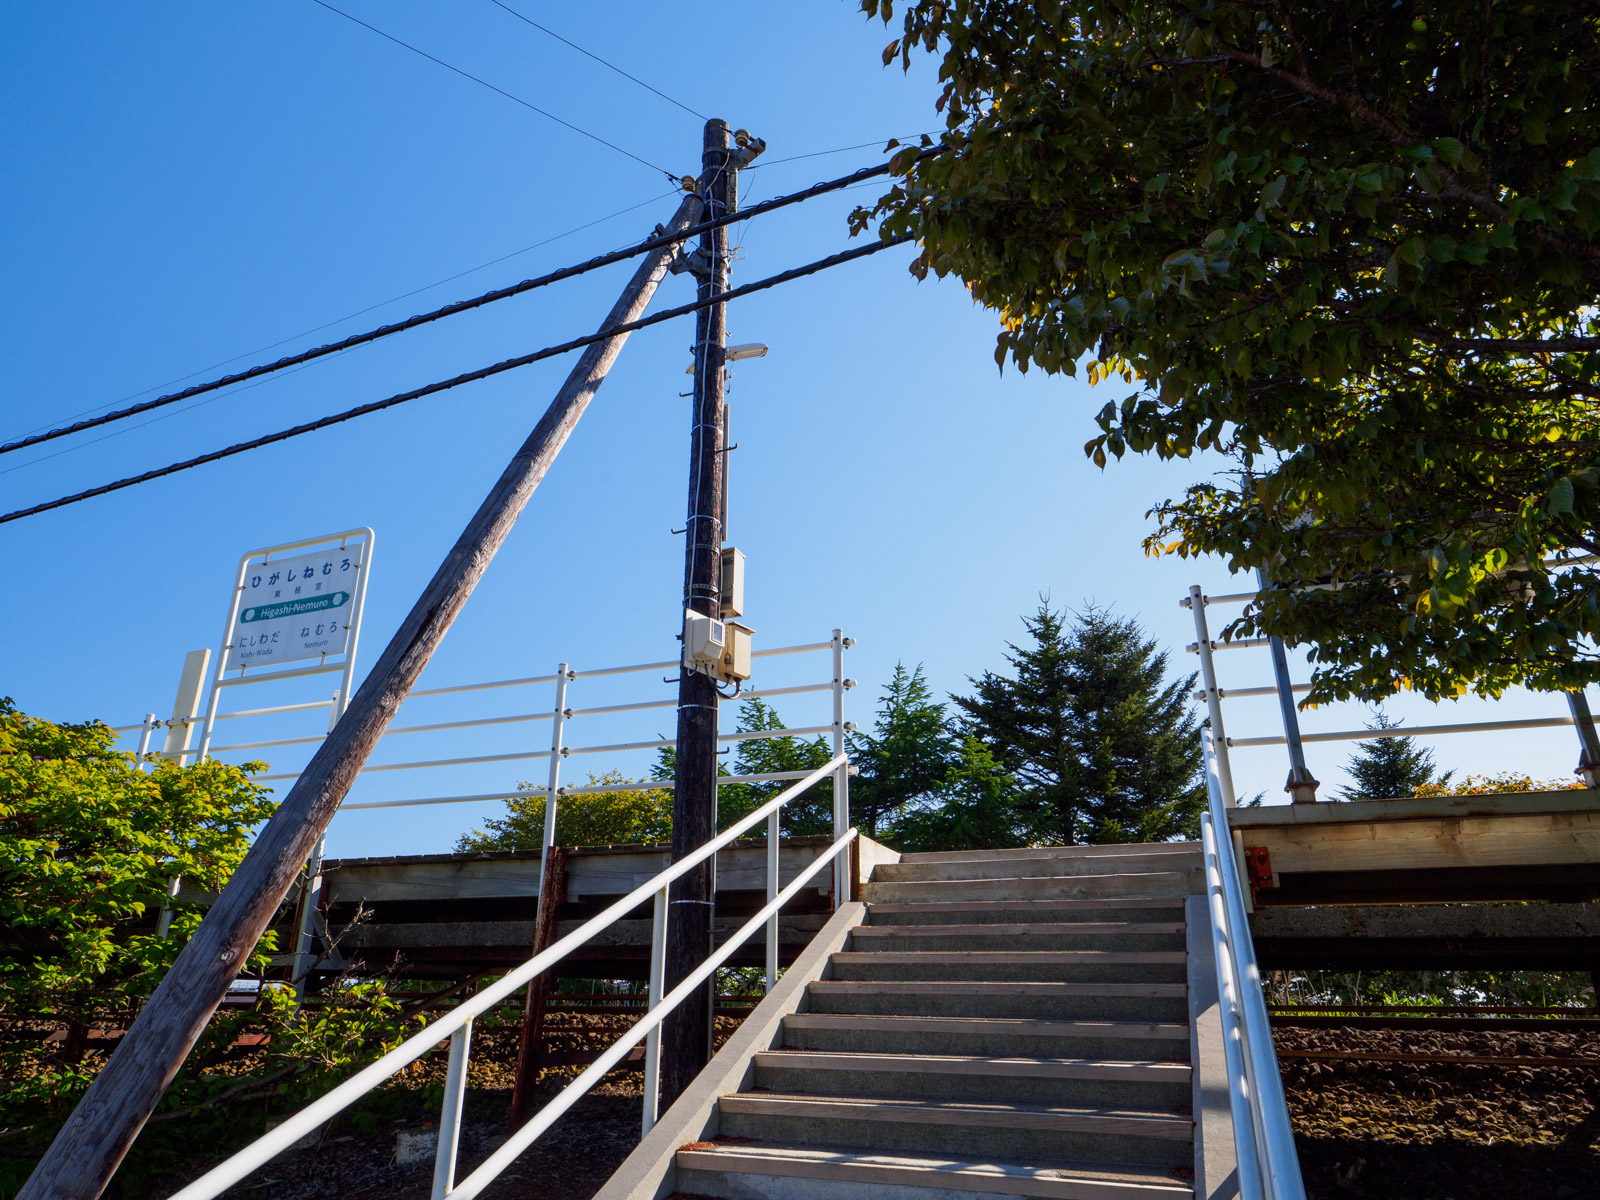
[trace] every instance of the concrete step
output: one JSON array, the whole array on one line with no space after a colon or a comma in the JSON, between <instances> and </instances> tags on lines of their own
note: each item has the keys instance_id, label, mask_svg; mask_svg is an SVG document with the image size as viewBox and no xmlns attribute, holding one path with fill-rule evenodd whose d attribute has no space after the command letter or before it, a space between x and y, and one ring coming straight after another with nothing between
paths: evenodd
<instances>
[{"instance_id":1,"label":"concrete step","mask_svg":"<svg viewBox=\"0 0 1600 1200\"><path fill-rule=\"evenodd\" d=\"M1160 843L1140 843L1057 846L905 853L898 859L900 863L939 863L1075 857L1111 859L1161 852L1189 852L1199 856L1201 852L1201 842L1164 842Z\"/></svg>"},{"instance_id":2,"label":"concrete step","mask_svg":"<svg viewBox=\"0 0 1600 1200\"><path fill-rule=\"evenodd\" d=\"M814 1013L878 1015L1037 1018L1045 1019L1098 1017L1130 1020L1183 1021L1189 1012L1185 986L1177 983L1122 984L1039 981L938 980L934 981L870 981L832 980L811 983L807 990L807 1010Z\"/></svg>"},{"instance_id":3,"label":"concrete step","mask_svg":"<svg viewBox=\"0 0 1600 1200\"><path fill-rule=\"evenodd\" d=\"M1046 877L1199 869L1203 865L1199 849L1181 845L1174 849L1152 850L1115 856L1051 853L1015 857L921 861L877 865L872 876L873 882L942 881L987 878Z\"/></svg>"},{"instance_id":4,"label":"concrete step","mask_svg":"<svg viewBox=\"0 0 1600 1200\"><path fill-rule=\"evenodd\" d=\"M1101 897L1185 896L1203 891L1203 870L1197 868L1175 871L1150 871L1094 875L982 878L938 881L886 882L871 881L863 888L863 899L870 903L891 903L933 901L949 901L1065 899Z\"/></svg>"},{"instance_id":5,"label":"concrete step","mask_svg":"<svg viewBox=\"0 0 1600 1200\"><path fill-rule=\"evenodd\" d=\"M1188 1117L1169 1114L1058 1108L1017 1104L967 1104L953 1101L738 1093L719 1100L720 1136L875 1152L939 1154L1013 1161L1066 1163L1092 1155L1099 1161L1168 1168L1191 1164L1193 1123Z\"/></svg>"},{"instance_id":6,"label":"concrete step","mask_svg":"<svg viewBox=\"0 0 1600 1200\"><path fill-rule=\"evenodd\" d=\"M940 1099L1173 1112L1192 1103L1191 1070L1189 1064L1146 1061L1124 1062L1089 1059L1049 1059L877 1054L851 1054L777 1050L754 1055L754 1089L768 1092L822 1095Z\"/></svg>"},{"instance_id":7,"label":"concrete step","mask_svg":"<svg viewBox=\"0 0 1600 1200\"><path fill-rule=\"evenodd\" d=\"M966 951L992 949L997 943L1021 950L1100 950L1129 952L1185 949L1184 922L1132 922L1110 921L1053 923L1029 922L1012 925L914 925L902 926L884 925L862 926L853 931L849 945L852 951Z\"/></svg>"},{"instance_id":8,"label":"concrete step","mask_svg":"<svg viewBox=\"0 0 1600 1200\"><path fill-rule=\"evenodd\" d=\"M1184 916L1184 898L1180 896L1165 897L1109 897L1063 900L1056 899L1011 901L995 900L869 904L867 918L868 925L963 924L1016 924L1032 922L1061 923L1080 921L1182 921Z\"/></svg>"},{"instance_id":9,"label":"concrete step","mask_svg":"<svg viewBox=\"0 0 1600 1200\"><path fill-rule=\"evenodd\" d=\"M783 1144L707 1144L676 1153L678 1193L735 1200L963 1200L974 1195L1000 1200L1193 1200L1193 1189L1162 1171L1084 1162L1062 1168L995 1163L986 1156L970 1161L943 1156L914 1156L844 1152Z\"/></svg>"},{"instance_id":10,"label":"concrete step","mask_svg":"<svg viewBox=\"0 0 1600 1200\"><path fill-rule=\"evenodd\" d=\"M1189 1056L1188 1023L1090 1020L1047 1020L1020 1018L921 1017L913 1016L797 1013L784 1018L782 1046L792 1049L854 1053L920 1054L1044 1058L1097 1058L1127 1061L1187 1061Z\"/></svg>"},{"instance_id":11,"label":"concrete step","mask_svg":"<svg viewBox=\"0 0 1600 1200\"><path fill-rule=\"evenodd\" d=\"M1186 953L1179 951L1113 952L1096 950L915 952L877 950L873 951L842 951L831 956L832 979L906 982L952 980L1146 983L1186 981Z\"/></svg>"}]
</instances>

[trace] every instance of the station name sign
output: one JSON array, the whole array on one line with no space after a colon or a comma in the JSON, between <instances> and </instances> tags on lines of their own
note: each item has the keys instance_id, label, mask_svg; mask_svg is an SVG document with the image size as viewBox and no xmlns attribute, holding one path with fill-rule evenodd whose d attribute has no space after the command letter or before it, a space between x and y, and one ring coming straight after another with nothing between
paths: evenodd
<instances>
[{"instance_id":1,"label":"station name sign","mask_svg":"<svg viewBox=\"0 0 1600 1200\"><path fill-rule=\"evenodd\" d=\"M344 654L348 645L352 612L365 543L354 543L343 549L265 557L267 561L247 563L242 581L239 601L228 647L228 667L257 667Z\"/></svg>"}]
</instances>

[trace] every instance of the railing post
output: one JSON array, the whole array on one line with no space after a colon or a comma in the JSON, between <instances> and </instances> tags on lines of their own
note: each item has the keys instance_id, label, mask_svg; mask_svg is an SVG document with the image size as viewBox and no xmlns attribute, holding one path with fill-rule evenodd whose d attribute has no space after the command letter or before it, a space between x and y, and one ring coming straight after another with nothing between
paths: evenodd
<instances>
[{"instance_id":1,"label":"railing post","mask_svg":"<svg viewBox=\"0 0 1600 1200\"><path fill-rule=\"evenodd\" d=\"M668 888L664 887L655 893L653 908L649 988L647 1000L647 1012L660 1004L665 988L668 897ZM647 1033L641 1123L641 1137L648 1134L658 1119L660 1085L661 1029L659 1023Z\"/></svg>"},{"instance_id":2,"label":"railing post","mask_svg":"<svg viewBox=\"0 0 1600 1200\"><path fill-rule=\"evenodd\" d=\"M161 907L157 917L156 934L160 940L169 940L172 915L172 904L181 883L181 876L174 875L168 879ZM138 769L142 772L147 771L146 757L154 729L160 724L154 713L146 713L135 756Z\"/></svg>"},{"instance_id":3,"label":"railing post","mask_svg":"<svg viewBox=\"0 0 1600 1200\"><path fill-rule=\"evenodd\" d=\"M1220 793L1226 810L1237 806L1223 721L1220 691L1217 684L1214 660L1205 612L1205 599L1201 585L1190 585L1189 602L1195 624L1203 685L1207 702L1213 754ZM1234 857L1242 871L1244 861L1242 836L1226 828L1218 834L1229 833L1236 852ZM1253 901L1246 890L1246 904L1253 912ZM1241 883L1247 883L1242 876Z\"/></svg>"},{"instance_id":4,"label":"railing post","mask_svg":"<svg viewBox=\"0 0 1600 1200\"><path fill-rule=\"evenodd\" d=\"M306 867L306 884L302 895L292 975L297 1007L304 1000L307 979L315 958L311 951L314 932L315 913L320 903L323 882L321 872L326 842L325 835L317 841Z\"/></svg>"},{"instance_id":5,"label":"railing post","mask_svg":"<svg viewBox=\"0 0 1600 1200\"><path fill-rule=\"evenodd\" d=\"M1219 692L1205 611L1205 598L1200 585L1192 585L1189 590L1189 602L1195 625L1203 686L1206 698L1215 752L1218 779L1225 806L1231 808L1236 805L1236 801L1229 760Z\"/></svg>"},{"instance_id":6,"label":"railing post","mask_svg":"<svg viewBox=\"0 0 1600 1200\"><path fill-rule=\"evenodd\" d=\"M843 652L854 640L844 638L841 629L833 629L832 634L832 653L833 669L832 688L833 702L832 747L834 756L840 755L845 750L845 733L843 709L845 690L854 684L844 676ZM848 792L848 764L842 763L835 772L833 784L833 839L837 841L850 826ZM833 906L836 910L849 899L849 854L843 851L833 866Z\"/></svg>"},{"instance_id":7,"label":"railing post","mask_svg":"<svg viewBox=\"0 0 1600 1200\"><path fill-rule=\"evenodd\" d=\"M780 869L780 827L779 812L775 811L768 816L767 837L767 866L766 899L769 905L776 897L779 889ZM779 925L778 914L775 909L768 919L766 930L766 958L765 985L767 992L771 991L777 981L779 961Z\"/></svg>"},{"instance_id":8,"label":"railing post","mask_svg":"<svg viewBox=\"0 0 1600 1200\"><path fill-rule=\"evenodd\" d=\"M444 1200L453 1189L464 1097L467 1079L472 1023L470 1019L451 1035L443 1102L439 1127L432 1190L432 1200Z\"/></svg>"},{"instance_id":9,"label":"railing post","mask_svg":"<svg viewBox=\"0 0 1600 1200\"><path fill-rule=\"evenodd\" d=\"M146 759L153 730L158 724L155 713L147 713L144 718L138 746L135 754L136 762L141 771L146 769Z\"/></svg>"},{"instance_id":10,"label":"railing post","mask_svg":"<svg viewBox=\"0 0 1600 1200\"><path fill-rule=\"evenodd\" d=\"M178 893L181 883L182 875L173 875L167 881L166 890L157 919L156 934L160 940L168 940L170 936L170 929L173 911L172 904Z\"/></svg>"},{"instance_id":11,"label":"railing post","mask_svg":"<svg viewBox=\"0 0 1600 1200\"><path fill-rule=\"evenodd\" d=\"M569 664L562 662L558 667L556 685L555 706L553 716L550 762L545 800L545 819L542 840L540 887L541 894L544 886L544 875L551 847L554 843L565 721L567 717L566 694L568 680L575 678L575 673L569 672Z\"/></svg>"}]
</instances>

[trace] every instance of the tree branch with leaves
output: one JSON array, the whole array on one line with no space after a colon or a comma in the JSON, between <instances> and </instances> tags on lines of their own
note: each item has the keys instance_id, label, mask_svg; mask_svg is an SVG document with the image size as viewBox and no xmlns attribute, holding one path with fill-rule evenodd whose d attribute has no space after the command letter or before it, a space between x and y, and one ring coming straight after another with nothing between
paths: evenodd
<instances>
[{"instance_id":1,"label":"tree branch with leaves","mask_svg":"<svg viewBox=\"0 0 1600 1200\"><path fill-rule=\"evenodd\" d=\"M923 50L939 56L946 129L936 156L908 146L894 160L900 179L878 203L853 214L854 228L919 238L916 274L956 275L1001 318L996 361L1129 386L1099 410L1086 453L1100 466L1131 453L1186 460L1205 450L1231 460L1222 476L1153 506L1148 553L1219 554L1237 571L1264 567L1279 585L1338 584L1334 589L1277 586L1230 629L1309 646L1314 668L1309 703L1355 696L1377 701L1406 685L1430 697L1576 687L1600 679L1600 658L1586 650L1600 634L1600 572L1563 562L1595 546L1600 510L1600 118L1600 13L1574 0L1535 5L1459 0L1419 10L1385 4L1165 0L918 0L905 6L885 62ZM864 12L892 20L890 0L863 0Z\"/></svg>"}]
</instances>

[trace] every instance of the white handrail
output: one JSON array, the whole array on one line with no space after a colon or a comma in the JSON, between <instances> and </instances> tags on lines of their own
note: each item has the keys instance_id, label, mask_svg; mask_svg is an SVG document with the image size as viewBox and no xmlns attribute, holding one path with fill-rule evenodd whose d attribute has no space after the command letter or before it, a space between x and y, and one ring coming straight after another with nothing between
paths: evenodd
<instances>
[{"instance_id":1,"label":"white handrail","mask_svg":"<svg viewBox=\"0 0 1600 1200\"><path fill-rule=\"evenodd\" d=\"M258 1139L176 1193L169 1200L210 1200L439 1044L441 1040L466 1028L477 1015L495 1006L600 932L715 854L792 799L847 764L847 755L840 753L711 840L608 907L505 976L462 1003ZM855 835L852 828L780 894L780 899L791 896ZM706 962L719 966L721 949ZM688 979L670 995L688 991ZM753 924L763 924L768 914L763 910ZM664 1016L667 1006L663 1003L653 1011ZM483 1171L481 1166L463 1187ZM636 1025L641 1037L649 1030ZM610 1061L619 1061L626 1047ZM592 1067L578 1078L590 1077Z\"/></svg>"},{"instance_id":2,"label":"white handrail","mask_svg":"<svg viewBox=\"0 0 1600 1200\"><path fill-rule=\"evenodd\" d=\"M1428 736L1458 733L1565 727L1575 725L1574 717L1569 715L1546 717L1414 726L1398 725L1387 728L1301 733L1302 742L1362 741L1402 737ZM1228 737L1227 743L1230 748L1245 748L1285 744L1285 739L1282 735L1240 738ZM1273 692L1277 689L1262 689Z\"/></svg>"},{"instance_id":3,"label":"white handrail","mask_svg":"<svg viewBox=\"0 0 1600 1200\"><path fill-rule=\"evenodd\" d=\"M1219 981L1219 1000L1223 1015L1225 1053L1242 1200L1305 1200L1305 1192L1246 912L1241 881L1216 766L1216 753L1209 728L1202 733L1210 810L1202 818L1208 901Z\"/></svg>"},{"instance_id":4,"label":"white handrail","mask_svg":"<svg viewBox=\"0 0 1600 1200\"><path fill-rule=\"evenodd\" d=\"M493 1153L457 1187L444 1193L453 1200L471 1200L488 1185L634 1046L656 1028L680 1004L708 980L719 967L757 931L765 926L769 916L795 897L822 869L835 861L858 834L853 826L834 842L768 903L716 949L700 966L666 995L596 1060Z\"/></svg>"}]
</instances>

